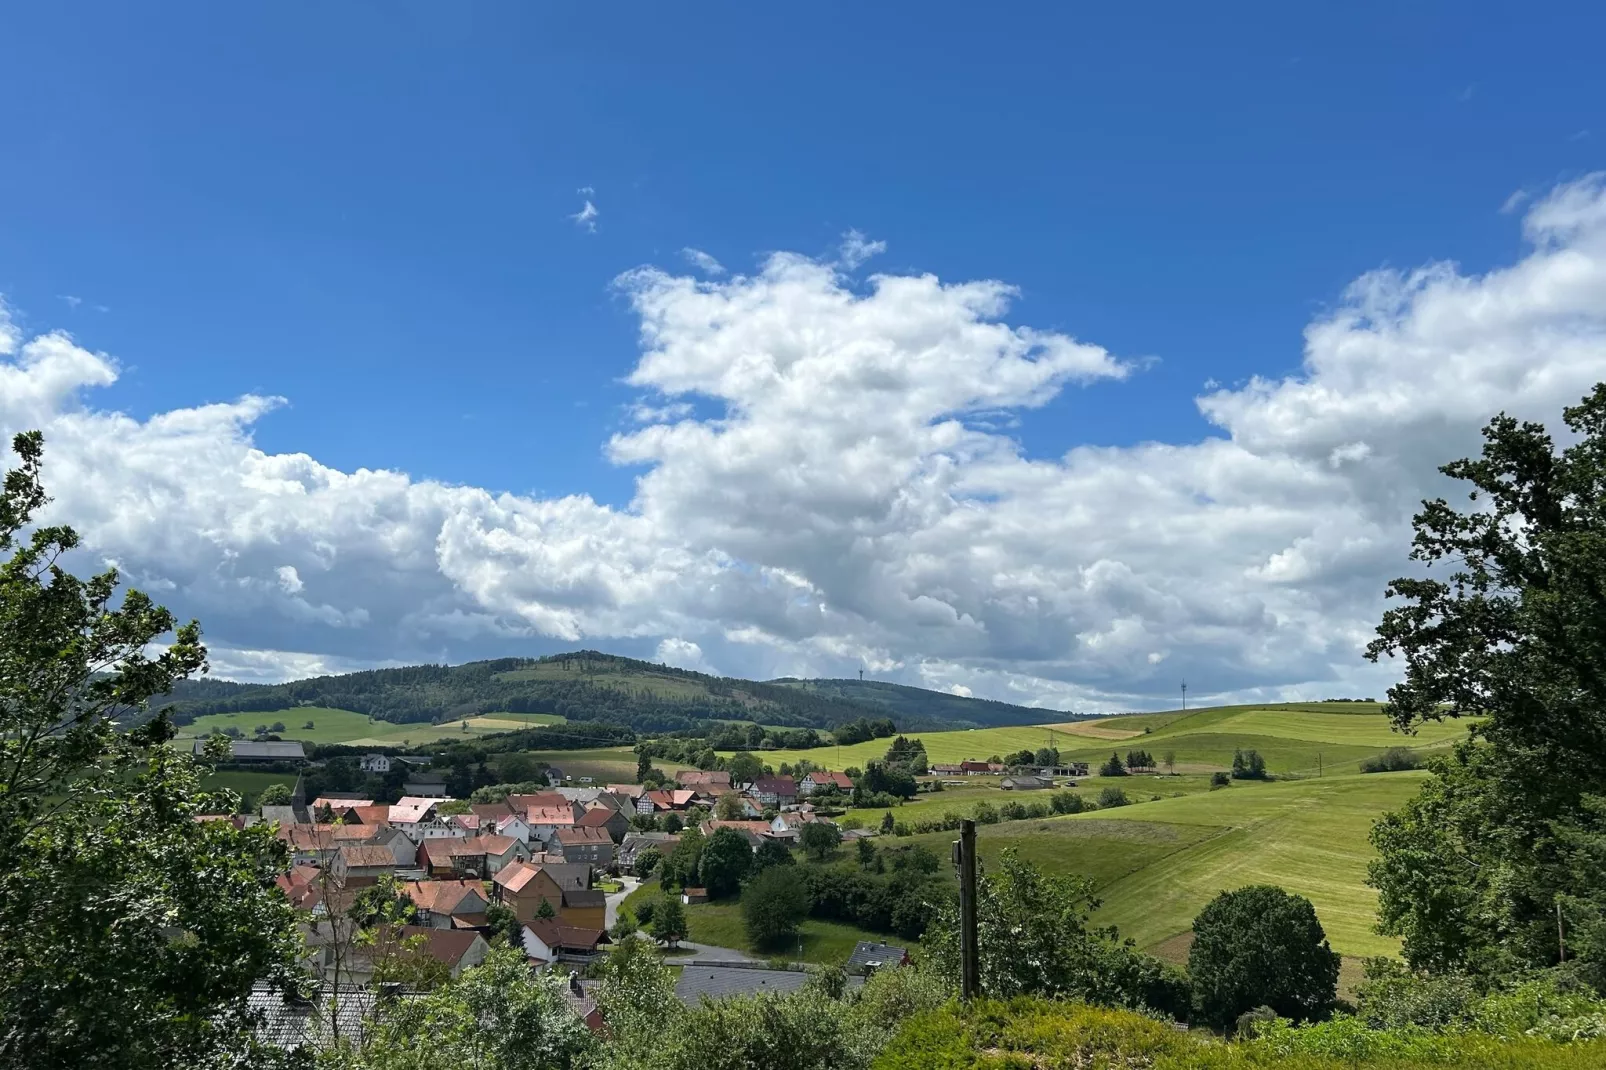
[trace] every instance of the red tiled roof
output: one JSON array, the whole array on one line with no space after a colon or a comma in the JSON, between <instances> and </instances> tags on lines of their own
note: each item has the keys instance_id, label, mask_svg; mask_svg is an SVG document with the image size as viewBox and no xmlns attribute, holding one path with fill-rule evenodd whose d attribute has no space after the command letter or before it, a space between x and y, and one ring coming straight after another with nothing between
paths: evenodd
<instances>
[{"instance_id":1,"label":"red tiled roof","mask_svg":"<svg viewBox=\"0 0 1606 1070\"><path fill-rule=\"evenodd\" d=\"M413 926L403 926L400 930L401 938L406 939L420 936L424 937L424 949L431 957L454 967L482 937L476 931Z\"/></svg>"},{"instance_id":2,"label":"red tiled roof","mask_svg":"<svg viewBox=\"0 0 1606 1070\"><path fill-rule=\"evenodd\" d=\"M821 785L829 783L846 791L851 791L854 785L851 779L843 772L824 770L815 770L806 775L816 784Z\"/></svg>"},{"instance_id":3,"label":"red tiled roof","mask_svg":"<svg viewBox=\"0 0 1606 1070\"><path fill-rule=\"evenodd\" d=\"M680 770L676 774L676 783L683 787L693 787L718 785L729 786L731 782L731 774L727 771Z\"/></svg>"},{"instance_id":4,"label":"red tiled roof","mask_svg":"<svg viewBox=\"0 0 1606 1070\"><path fill-rule=\"evenodd\" d=\"M579 824L582 827L600 828L606 826L617 812L605 806L601 806L587 811L581 818Z\"/></svg>"},{"instance_id":5,"label":"red tiled roof","mask_svg":"<svg viewBox=\"0 0 1606 1070\"><path fill-rule=\"evenodd\" d=\"M523 890L525 886L541 872L539 866L526 862L515 862L499 870L492 878L494 883L510 892L515 894Z\"/></svg>"},{"instance_id":6,"label":"red tiled roof","mask_svg":"<svg viewBox=\"0 0 1606 1070\"><path fill-rule=\"evenodd\" d=\"M756 792L783 795L797 795L795 780L789 776L763 776L754 781L752 788Z\"/></svg>"},{"instance_id":7,"label":"red tiled roof","mask_svg":"<svg viewBox=\"0 0 1606 1070\"><path fill-rule=\"evenodd\" d=\"M560 948L590 951L606 940L606 931L565 925L553 919L535 919L526 925L548 948Z\"/></svg>"},{"instance_id":8,"label":"red tiled roof","mask_svg":"<svg viewBox=\"0 0 1606 1070\"><path fill-rule=\"evenodd\" d=\"M396 867L397 861L394 852L390 847L383 845L359 845L340 848L339 854L343 863L349 868Z\"/></svg>"},{"instance_id":9,"label":"red tiled roof","mask_svg":"<svg viewBox=\"0 0 1606 1070\"><path fill-rule=\"evenodd\" d=\"M611 839L605 830L597 827L558 828L556 835L559 842L564 845L611 844Z\"/></svg>"},{"instance_id":10,"label":"red tiled roof","mask_svg":"<svg viewBox=\"0 0 1606 1070\"><path fill-rule=\"evenodd\" d=\"M568 806L561 807L532 807L526 811L526 823L532 826L550 825L560 827L573 825L575 821L572 807Z\"/></svg>"},{"instance_id":11,"label":"red tiled roof","mask_svg":"<svg viewBox=\"0 0 1606 1070\"><path fill-rule=\"evenodd\" d=\"M556 792L544 792L529 794L513 794L506 797L506 804L510 810L521 814L532 808L568 808L572 805L564 796Z\"/></svg>"},{"instance_id":12,"label":"red tiled roof","mask_svg":"<svg viewBox=\"0 0 1606 1070\"><path fill-rule=\"evenodd\" d=\"M405 882L401 889L417 907L448 915L456 913L465 900L472 896L478 896L478 901L473 904L477 910L482 910L487 897L483 885L480 881L458 880Z\"/></svg>"}]
</instances>

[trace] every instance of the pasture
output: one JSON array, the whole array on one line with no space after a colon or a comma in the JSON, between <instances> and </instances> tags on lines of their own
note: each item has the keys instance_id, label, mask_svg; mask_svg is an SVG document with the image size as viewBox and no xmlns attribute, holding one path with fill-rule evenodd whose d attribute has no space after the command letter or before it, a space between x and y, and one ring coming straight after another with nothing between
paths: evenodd
<instances>
[{"instance_id":1,"label":"pasture","mask_svg":"<svg viewBox=\"0 0 1606 1070\"><path fill-rule=\"evenodd\" d=\"M1064 761L1085 761L1096 766L1114 753L1142 747L1158 760L1172 752L1181 772L1205 772L1229 768L1235 749L1256 749L1274 774L1297 775L1358 772L1359 762L1394 745L1427 751L1445 747L1466 733L1466 722L1427 723L1411 736L1395 732L1377 704L1337 702L1217 707L1184 712L1126 715L1091 721L917 734L931 763L953 763L1006 755L1020 750L1054 746ZM764 759L772 765L806 759L832 770L859 766L884 756L888 740L873 740L847 746L825 746L808 750L765 752Z\"/></svg>"},{"instance_id":2,"label":"pasture","mask_svg":"<svg viewBox=\"0 0 1606 1070\"><path fill-rule=\"evenodd\" d=\"M1400 806L1418 790L1423 773L1359 774L1266 783L1239 781L1227 788L1140 802L1143 778L1090 778L1083 786L1122 785L1133 805L1066 817L1009 822L980 827L978 837L983 860L993 860L1006 847L1050 871L1091 877L1102 905L1094 921L1114 925L1146 949L1168 944L1189 930L1194 915L1219 892L1258 883L1274 884L1310 898L1334 948L1347 956L1397 954L1398 941L1374 933L1376 894L1363 883L1372 852L1367 835L1381 813ZM888 846L921 841L946 857L953 832L884 840Z\"/></svg>"},{"instance_id":3,"label":"pasture","mask_svg":"<svg viewBox=\"0 0 1606 1070\"><path fill-rule=\"evenodd\" d=\"M542 724L563 723L564 717L546 714L497 712L436 724L417 722L401 724L369 718L366 714L322 707L296 707L272 712L257 711L204 715L179 728L179 739L194 738L233 726L249 740L257 727L283 723L285 731L278 733L283 739L354 746L404 747L448 739L461 739L510 731Z\"/></svg>"}]
</instances>

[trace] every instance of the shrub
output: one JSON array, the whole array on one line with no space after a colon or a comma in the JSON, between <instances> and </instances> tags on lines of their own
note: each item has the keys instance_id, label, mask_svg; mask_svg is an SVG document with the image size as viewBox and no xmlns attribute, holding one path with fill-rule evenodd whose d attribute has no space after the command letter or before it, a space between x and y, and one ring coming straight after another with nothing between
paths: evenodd
<instances>
[{"instance_id":1,"label":"shrub","mask_svg":"<svg viewBox=\"0 0 1606 1070\"><path fill-rule=\"evenodd\" d=\"M1212 774L1211 781L1211 789L1224 788L1230 786L1230 778L1228 773L1219 771Z\"/></svg>"},{"instance_id":2,"label":"shrub","mask_svg":"<svg viewBox=\"0 0 1606 1070\"><path fill-rule=\"evenodd\" d=\"M1193 1008L1202 1019L1222 1029L1230 1025L1242 1014L1264 1004L1283 1017L1302 1021L1326 1017L1334 1007L1340 958L1330 947L1310 901L1266 884L1220 894L1195 918L1188 967L1193 989Z\"/></svg>"},{"instance_id":3,"label":"shrub","mask_svg":"<svg viewBox=\"0 0 1606 1070\"><path fill-rule=\"evenodd\" d=\"M1082 812L1085 807L1084 800L1078 795L1070 791L1058 791L1051 797L1050 804L1054 814L1074 814Z\"/></svg>"},{"instance_id":4,"label":"shrub","mask_svg":"<svg viewBox=\"0 0 1606 1070\"><path fill-rule=\"evenodd\" d=\"M1129 801L1123 791L1118 787L1111 785L1102 789L1098 801L1099 808L1113 808L1128 805Z\"/></svg>"},{"instance_id":5,"label":"shrub","mask_svg":"<svg viewBox=\"0 0 1606 1070\"><path fill-rule=\"evenodd\" d=\"M981 802L976 805L973 812L973 817L977 824L984 825L996 824L1001 819L998 810L989 803Z\"/></svg>"},{"instance_id":6,"label":"shrub","mask_svg":"<svg viewBox=\"0 0 1606 1070\"><path fill-rule=\"evenodd\" d=\"M1004 821L1012 821L1025 819L1028 815L1025 805L1017 801L1012 800L1003 804L999 809L1000 819Z\"/></svg>"},{"instance_id":7,"label":"shrub","mask_svg":"<svg viewBox=\"0 0 1606 1070\"><path fill-rule=\"evenodd\" d=\"M1415 752L1405 747L1394 746L1389 748L1381 754L1363 760L1360 765L1360 772L1367 773L1388 772L1414 770L1420 767L1420 760Z\"/></svg>"},{"instance_id":8,"label":"shrub","mask_svg":"<svg viewBox=\"0 0 1606 1070\"><path fill-rule=\"evenodd\" d=\"M1113 752L1110 759L1101 765L1098 775L1107 777L1122 776L1127 775L1127 771L1119 755Z\"/></svg>"}]
</instances>

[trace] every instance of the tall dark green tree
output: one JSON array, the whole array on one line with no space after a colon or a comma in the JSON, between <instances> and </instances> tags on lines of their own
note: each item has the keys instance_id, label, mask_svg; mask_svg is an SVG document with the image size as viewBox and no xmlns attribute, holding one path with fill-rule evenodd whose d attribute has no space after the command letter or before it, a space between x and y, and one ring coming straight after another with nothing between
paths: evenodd
<instances>
[{"instance_id":1,"label":"tall dark green tree","mask_svg":"<svg viewBox=\"0 0 1606 1070\"><path fill-rule=\"evenodd\" d=\"M63 568L62 559L80 544L71 527L29 525L47 499L41 481L42 437L28 432L12 444L20 465L7 473L0 498L0 633L0 1007L0 1066L132 1067L205 1066L255 1059L245 999L258 978L289 983L296 956L293 912L270 882L286 856L267 828L236 829L229 821L195 821L197 814L233 811L239 798L200 790L201 766L185 751L167 746L174 728L162 713L127 732L119 724L145 718L146 703L207 664L197 624L183 625L137 590L119 591L115 570L82 579Z\"/></svg>"},{"instance_id":2,"label":"tall dark green tree","mask_svg":"<svg viewBox=\"0 0 1606 1070\"><path fill-rule=\"evenodd\" d=\"M1368 655L1402 660L1404 680L1389 692L1388 713L1402 731L1443 717L1480 717L1469 739L1433 766L1434 775L1416 799L1378 824L1372 837L1381 854L1370 875L1380 894L1381 930L1403 937L1405 958L1417 967L1490 972L1556 963L1562 956L1556 910L1578 927L1598 926L1606 891L1577 853L1605 830L1599 797L1606 795L1606 383L1562 414L1572 443L1559 450L1544 426L1499 415L1485 429L1481 456L1444 465L1441 472L1468 485L1468 498L1459 509L1442 499L1426 502L1414 521L1413 558L1423 571L1390 583L1387 594L1403 603L1386 611ZM1586 940L1568 954L1594 985L1606 991L1606 950Z\"/></svg>"},{"instance_id":3,"label":"tall dark green tree","mask_svg":"<svg viewBox=\"0 0 1606 1070\"><path fill-rule=\"evenodd\" d=\"M704 843L697 864L698 879L711 898L720 899L736 894L753 868L753 852L745 836L734 828L722 827L713 832Z\"/></svg>"}]
</instances>

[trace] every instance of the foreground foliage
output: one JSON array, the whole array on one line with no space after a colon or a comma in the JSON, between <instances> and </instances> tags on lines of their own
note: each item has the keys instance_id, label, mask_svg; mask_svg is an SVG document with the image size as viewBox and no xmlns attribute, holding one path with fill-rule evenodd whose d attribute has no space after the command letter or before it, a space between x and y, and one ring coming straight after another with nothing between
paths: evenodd
<instances>
[{"instance_id":1,"label":"foreground foliage","mask_svg":"<svg viewBox=\"0 0 1606 1070\"><path fill-rule=\"evenodd\" d=\"M910 1019L872 1064L875 1070L1023 1070L1034 1067L1098 1067L1104 1070L1238 1070L1263 1067L1281 1070L1349 1070L1360 1066L1382 1070L1542 1070L1581 1070L1606 1066L1606 1040L1566 1044L1530 1036L1511 1041L1485 1035L1403 1034L1371 1030L1352 1019L1301 1028L1278 1022L1251 1042L1231 1043L1179 1031L1164 1022L1130 1012L1025 997L1010 1002L982 1001L967 1010L955 1004Z\"/></svg>"},{"instance_id":2,"label":"foreground foliage","mask_svg":"<svg viewBox=\"0 0 1606 1070\"><path fill-rule=\"evenodd\" d=\"M80 580L59 563L79 544L72 528L45 526L23 534L47 499L40 480L43 439L33 432L14 440L19 467L7 473L0 504L0 609L0 1007L0 1066L157 1067L260 1063L245 1008L254 980L288 981L298 951L290 905L271 884L287 856L266 828L238 830L226 822L196 822L197 814L232 810L239 799L200 791L201 769L190 755L166 747L173 725L160 714L129 734L115 723L206 664L197 624L182 625L138 591L119 591L115 570Z\"/></svg>"},{"instance_id":3,"label":"foreground foliage","mask_svg":"<svg viewBox=\"0 0 1606 1070\"><path fill-rule=\"evenodd\" d=\"M1435 774L1416 801L1379 823L1373 839L1380 853L1370 878L1380 892L1381 931L1402 936L1406 960L1418 968L1499 976L1569 961L1579 978L1606 992L1606 701L1606 383L1563 414L1577 441L1559 452L1543 426L1499 416L1485 428L1482 455L1443 466L1442 472L1469 485L1471 510L1460 512L1441 499L1427 502L1415 519L1413 559L1451 573L1396 579L1387 592L1405 603L1386 612L1368 656L1404 659L1405 680L1389 692L1391 718L1404 730L1446 716L1483 715L1470 740L1431 766Z\"/></svg>"}]
</instances>

